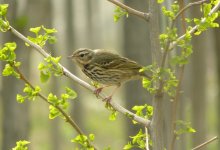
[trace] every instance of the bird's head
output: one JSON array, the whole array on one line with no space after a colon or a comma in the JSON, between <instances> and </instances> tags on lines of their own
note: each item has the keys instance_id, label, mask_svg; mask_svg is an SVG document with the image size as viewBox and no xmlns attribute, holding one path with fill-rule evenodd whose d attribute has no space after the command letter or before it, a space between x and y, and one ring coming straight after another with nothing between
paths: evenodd
<instances>
[{"instance_id":1,"label":"bird's head","mask_svg":"<svg viewBox=\"0 0 220 150\"><path fill-rule=\"evenodd\" d=\"M82 48L75 50L72 55L71 55L67 57L71 59L80 65L82 66L88 64L92 59L94 55L94 51L90 49L86 48Z\"/></svg>"}]
</instances>

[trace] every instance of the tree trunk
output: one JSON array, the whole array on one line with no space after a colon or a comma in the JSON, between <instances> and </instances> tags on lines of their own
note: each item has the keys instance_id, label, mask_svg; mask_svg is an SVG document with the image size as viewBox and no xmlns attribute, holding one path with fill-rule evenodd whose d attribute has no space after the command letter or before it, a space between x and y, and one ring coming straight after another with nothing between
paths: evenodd
<instances>
[{"instance_id":1,"label":"tree trunk","mask_svg":"<svg viewBox=\"0 0 220 150\"><path fill-rule=\"evenodd\" d=\"M142 20L139 20L137 17L133 16L129 16L129 18L125 19L124 22L124 31L123 35L124 35L123 41L124 39L123 45L124 55L127 57L136 61L142 65L145 66L149 65L151 61L151 58L149 44L149 33L147 25L147 23ZM137 81L138 80L134 81L130 81L124 85L125 89L125 98L126 108L131 109L133 106L138 105L150 104L151 100L149 94L146 90L142 88L141 80ZM129 142L129 136L133 136L137 134L141 126L135 125L131 123L130 119L126 118L126 127L127 125L126 132L126 136ZM138 0L134 1L125 1L125 4L134 8L143 9L141 10L146 10L147 6L146 1ZM141 130L144 131L144 128Z\"/></svg>"},{"instance_id":2,"label":"tree trunk","mask_svg":"<svg viewBox=\"0 0 220 150\"><path fill-rule=\"evenodd\" d=\"M164 97L163 94L158 91L154 96L152 104L154 109L152 121L151 126L151 134L153 145L153 150L162 150L165 148L164 145L164 138L163 131L164 127L163 123L164 119L163 112L163 101ZM161 53L159 39L159 32L160 28L159 23L159 7L157 1L153 0L149 0L149 11L151 14L150 23L149 21L150 37L150 49L152 53L152 63L156 63L158 65L162 64L161 63Z\"/></svg>"},{"instance_id":3,"label":"tree trunk","mask_svg":"<svg viewBox=\"0 0 220 150\"><path fill-rule=\"evenodd\" d=\"M206 86L205 82L206 76L206 58L205 51L210 48L209 47L210 42L207 37L211 35L207 33L209 32L204 32L201 36L193 38L193 53L191 61L192 61L191 80L191 92L192 112L192 124L193 128L195 128L197 132L195 134L194 132L193 141L193 145L195 146L205 141L206 137L206 132L207 126L205 122L206 122L206 91ZM194 17L199 15L201 13L196 9L192 9L192 13Z\"/></svg>"}]
</instances>

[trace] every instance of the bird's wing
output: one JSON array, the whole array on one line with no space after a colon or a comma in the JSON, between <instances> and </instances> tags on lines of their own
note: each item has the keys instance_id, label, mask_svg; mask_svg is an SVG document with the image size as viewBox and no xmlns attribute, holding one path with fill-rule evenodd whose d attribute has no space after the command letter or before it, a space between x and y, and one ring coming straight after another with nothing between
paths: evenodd
<instances>
[{"instance_id":1,"label":"bird's wing","mask_svg":"<svg viewBox=\"0 0 220 150\"><path fill-rule=\"evenodd\" d=\"M129 69L138 69L138 70L142 68L142 66L137 63L136 62L131 60L127 58L122 57L116 54L108 52L109 51L105 51L101 50L103 51L97 51L96 53L96 57L94 63L95 63L101 67L107 69L120 69L124 70Z\"/></svg>"}]
</instances>

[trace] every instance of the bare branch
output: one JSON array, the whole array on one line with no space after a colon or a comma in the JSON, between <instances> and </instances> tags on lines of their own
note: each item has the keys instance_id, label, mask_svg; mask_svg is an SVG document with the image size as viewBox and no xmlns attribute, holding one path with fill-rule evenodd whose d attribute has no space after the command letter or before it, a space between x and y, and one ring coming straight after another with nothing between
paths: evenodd
<instances>
[{"instance_id":1,"label":"bare branch","mask_svg":"<svg viewBox=\"0 0 220 150\"><path fill-rule=\"evenodd\" d=\"M150 14L148 13L142 12L132 8L124 4L117 0L106 0L118 6L126 11L130 14L134 15L143 19L146 21L149 21L150 17Z\"/></svg>"},{"instance_id":2,"label":"bare branch","mask_svg":"<svg viewBox=\"0 0 220 150\"><path fill-rule=\"evenodd\" d=\"M141 117L140 117L126 109L120 105L113 101L110 101L110 105L117 111L125 115L139 123L145 126L145 127L149 127L150 123L150 120L145 119ZM32 42L16 30L11 26L10 27L10 31L16 36L33 47L41 54L45 57L49 57L50 55L42 48L38 45ZM84 81L80 79L76 76L70 72L70 71L60 64L59 65L63 70L63 74L67 77L71 79L79 84L85 88L89 90L94 93L95 88L89 84ZM106 95L102 93L98 96L103 99L107 96Z\"/></svg>"},{"instance_id":3,"label":"bare branch","mask_svg":"<svg viewBox=\"0 0 220 150\"><path fill-rule=\"evenodd\" d=\"M197 150L201 148L214 141L215 140L217 140L219 138L216 136L211 139L199 145L192 149L193 150Z\"/></svg>"}]
</instances>

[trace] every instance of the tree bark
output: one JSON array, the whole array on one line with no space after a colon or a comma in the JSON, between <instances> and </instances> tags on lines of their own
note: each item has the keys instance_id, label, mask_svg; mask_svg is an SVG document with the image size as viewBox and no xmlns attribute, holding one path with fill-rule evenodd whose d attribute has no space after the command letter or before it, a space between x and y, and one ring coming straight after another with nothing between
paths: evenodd
<instances>
[{"instance_id":1,"label":"tree bark","mask_svg":"<svg viewBox=\"0 0 220 150\"><path fill-rule=\"evenodd\" d=\"M165 148L164 145L163 125L163 117L164 119L163 112L163 94L158 90L153 99L153 100L152 104L154 109L152 121L151 126L151 135L153 143L153 150L162 150ZM149 11L151 16L150 17L149 27L150 31L150 49L152 53L152 61L153 65L155 63L158 65L162 64L161 63L161 55L159 39L159 32L160 28L159 23L159 7L157 1L153 0L149 0Z\"/></svg>"},{"instance_id":2,"label":"tree bark","mask_svg":"<svg viewBox=\"0 0 220 150\"><path fill-rule=\"evenodd\" d=\"M149 31L145 21L137 19L136 16L131 16L128 17L130 18L125 19L124 22L124 30L123 34L124 38L123 47L124 55L127 57L132 59L145 66L149 65L151 62L151 57L149 43ZM151 104L151 100L149 94L146 90L142 88L141 80L139 81L131 81L127 83L123 86L125 87L125 98L126 108L131 109L133 106L138 105ZM128 141L130 140L129 137L130 136L136 135L141 127L141 126L131 124L130 118L129 120L127 117L126 122L126 136ZM138 0L134 1L125 1L125 4L134 8L145 10L147 7L146 1ZM144 128L141 130L144 131Z\"/></svg>"}]
</instances>

